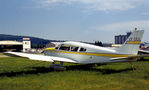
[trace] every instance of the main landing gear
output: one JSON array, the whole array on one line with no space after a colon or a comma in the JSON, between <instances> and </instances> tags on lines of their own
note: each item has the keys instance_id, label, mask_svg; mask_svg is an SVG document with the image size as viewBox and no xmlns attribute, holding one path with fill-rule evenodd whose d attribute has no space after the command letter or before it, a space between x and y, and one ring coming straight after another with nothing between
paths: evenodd
<instances>
[{"instance_id":1,"label":"main landing gear","mask_svg":"<svg viewBox=\"0 0 149 90\"><path fill-rule=\"evenodd\" d=\"M63 62L60 62L60 64L55 64L53 61L51 65L50 63L50 69L58 71L62 71L67 69L64 67L63 66Z\"/></svg>"}]
</instances>

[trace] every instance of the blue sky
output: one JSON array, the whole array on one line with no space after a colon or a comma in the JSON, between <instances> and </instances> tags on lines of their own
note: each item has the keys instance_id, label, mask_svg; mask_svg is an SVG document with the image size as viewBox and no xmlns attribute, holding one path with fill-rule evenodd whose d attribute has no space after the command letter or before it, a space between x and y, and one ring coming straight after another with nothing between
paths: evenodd
<instances>
[{"instance_id":1,"label":"blue sky","mask_svg":"<svg viewBox=\"0 0 149 90\"><path fill-rule=\"evenodd\" d=\"M126 34L126 32L134 30L135 27L142 30L142 29L146 31L144 35L143 40L149 42L149 1L147 0L0 0L0 33L3 34L25 35L29 36L33 36L47 39L62 40L88 41L91 42L98 40L104 42L114 42L114 35L121 34Z\"/></svg>"}]
</instances>

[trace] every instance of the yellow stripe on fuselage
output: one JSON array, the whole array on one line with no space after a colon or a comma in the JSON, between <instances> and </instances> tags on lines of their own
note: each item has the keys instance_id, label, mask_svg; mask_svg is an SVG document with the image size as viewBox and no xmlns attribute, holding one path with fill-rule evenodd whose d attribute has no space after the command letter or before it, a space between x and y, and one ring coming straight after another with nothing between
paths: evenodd
<instances>
[{"instance_id":1,"label":"yellow stripe on fuselage","mask_svg":"<svg viewBox=\"0 0 149 90\"><path fill-rule=\"evenodd\" d=\"M78 52L64 51L59 51L51 50L53 51L49 50L51 52L60 53L73 54L87 55L93 56L97 56L110 57L126 57L131 56L133 55L129 55L119 54L110 54L100 53L96 53L82 52Z\"/></svg>"},{"instance_id":2,"label":"yellow stripe on fuselage","mask_svg":"<svg viewBox=\"0 0 149 90\"><path fill-rule=\"evenodd\" d=\"M54 50L55 50L55 48L46 48L43 50L51 50L49 51Z\"/></svg>"},{"instance_id":3,"label":"yellow stripe on fuselage","mask_svg":"<svg viewBox=\"0 0 149 90\"><path fill-rule=\"evenodd\" d=\"M126 44L140 44L142 42L140 41L127 41Z\"/></svg>"}]
</instances>

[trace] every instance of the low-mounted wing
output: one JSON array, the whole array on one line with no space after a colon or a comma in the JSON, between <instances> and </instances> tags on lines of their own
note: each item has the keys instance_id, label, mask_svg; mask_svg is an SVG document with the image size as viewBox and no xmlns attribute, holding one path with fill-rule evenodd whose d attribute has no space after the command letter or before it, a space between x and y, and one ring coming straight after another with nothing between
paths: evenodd
<instances>
[{"instance_id":1,"label":"low-mounted wing","mask_svg":"<svg viewBox=\"0 0 149 90\"><path fill-rule=\"evenodd\" d=\"M78 63L74 60L65 58L50 56L41 55L33 54L24 53L16 52L5 52L5 54L14 55L16 56L28 58L32 60L46 61L52 62L56 61L63 62Z\"/></svg>"}]
</instances>

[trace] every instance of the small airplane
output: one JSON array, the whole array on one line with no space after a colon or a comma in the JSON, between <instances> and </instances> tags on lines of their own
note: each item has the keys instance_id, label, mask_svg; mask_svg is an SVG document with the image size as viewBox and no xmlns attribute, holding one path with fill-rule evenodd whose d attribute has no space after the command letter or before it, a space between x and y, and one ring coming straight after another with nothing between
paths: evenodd
<instances>
[{"instance_id":1,"label":"small airplane","mask_svg":"<svg viewBox=\"0 0 149 90\"><path fill-rule=\"evenodd\" d=\"M52 64L50 64L50 68L57 69L55 70L63 69L63 62L73 63L80 64L96 64L101 63L118 62L123 62L136 61L137 58L143 57L147 57L149 55L138 55L139 47L144 31L145 30L136 30L132 32L132 33L129 37L121 47L116 49L111 49L103 47L93 45L79 42L70 41L61 43L57 47L53 48L48 48L44 50L44 55L31 54L18 52L4 52L7 54L15 55L17 56L29 58L29 59L34 60L45 61L52 62ZM55 64L55 62L60 62L60 64Z\"/></svg>"}]
</instances>

